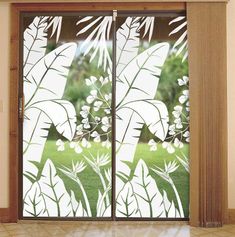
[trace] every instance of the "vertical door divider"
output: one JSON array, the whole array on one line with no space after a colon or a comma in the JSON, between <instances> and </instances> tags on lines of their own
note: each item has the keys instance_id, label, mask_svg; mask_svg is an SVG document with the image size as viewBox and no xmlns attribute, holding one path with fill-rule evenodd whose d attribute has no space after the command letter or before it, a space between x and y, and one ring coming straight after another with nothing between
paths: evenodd
<instances>
[{"instance_id":1,"label":"vertical door divider","mask_svg":"<svg viewBox=\"0 0 235 237\"><path fill-rule=\"evenodd\" d=\"M113 220L117 219L116 218L116 186L116 155L116 108L115 110L116 104L116 26L117 10L113 10L113 36L112 55L113 60L112 65L112 189L111 187L112 193L112 202L111 206L112 211L111 215Z\"/></svg>"}]
</instances>

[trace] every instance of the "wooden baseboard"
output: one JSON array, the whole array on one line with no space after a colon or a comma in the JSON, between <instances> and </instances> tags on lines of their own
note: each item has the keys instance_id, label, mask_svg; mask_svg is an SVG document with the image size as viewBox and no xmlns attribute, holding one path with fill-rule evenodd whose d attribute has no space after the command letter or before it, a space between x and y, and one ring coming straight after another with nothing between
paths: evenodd
<instances>
[{"instance_id":1,"label":"wooden baseboard","mask_svg":"<svg viewBox=\"0 0 235 237\"><path fill-rule=\"evenodd\" d=\"M228 209L228 212L226 220L226 224L235 224L235 209Z\"/></svg>"},{"instance_id":2,"label":"wooden baseboard","mask_svg":"<svg viewBox=\"0 0 235 237\"><path fill-rule=\"evenodd\" d=\"M11 222L9 212L9 208L0 208L0 223L2 223Z\"/></svg>"}]
</instances>

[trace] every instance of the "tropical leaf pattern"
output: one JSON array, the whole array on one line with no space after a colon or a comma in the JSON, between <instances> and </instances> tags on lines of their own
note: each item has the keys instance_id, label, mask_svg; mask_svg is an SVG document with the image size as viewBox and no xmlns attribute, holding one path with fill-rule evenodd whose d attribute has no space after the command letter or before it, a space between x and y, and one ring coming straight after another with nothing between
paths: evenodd
<instances>
[{"instance_id":1,"label":"tropical leaf pattern","mask_svg":"<svg viewBox=\"0 0 235 237\"><path fill-rule=\"evenodd\" d=\"M126 59L122 59L126 64L122 63L121 67L125 66L117 77L116 117L117 115L116 124L116 150L116 171L121 177L123 172L125 175L129 176L130 170L126 163L127 162L133 162L134 156L143 125L146 124L152 133L156 135L163 140L165 139L168 129L168 111L163 103L153 100L157 90L161 68L167 56L169 49L169 45L166 43L162 43L153 46L136 56L132 50L127 51L123 56ZM123 185L118 178L116 192L118 193ZM127 38L126 41L133 41L137 40L137 44L139 39L135 38ZM149 113L147 113L142 108L145 107ZM126 57L127 52L132 56ZM145 78L145 83L142 82L143 78ZM131 49L137 47L132 45ZM119 69L119 65L117 65L117 72ZM149 116L149 114L153 114L156 116ZM127 21L131 21L127 17ZM136 24L134 20L132 24ZM128 59L132 59L129 63ZM119 48L118 43L116 48Z\"/></svg>"},{"instance_id":2,"label":"tropical leaf pattern","mask_svg":"<svg viewBox=\"0 0 235 237\"><path fill-rule=\"evenodd\" d=\"M109 69L109 71L111 71L112 65L111 57L107 47L107 40L109 40L110 36L112 21L112 17L110 16L101 17L95 18L91 16L87 16L78 21L77 23L78 27L81 23L88 22L88 23L85 27L78 31L77 36L82 34L88 31L89 30L91 30L91 32L84 42L82 44L81 49L85 49L84 55L86 55L91 51L93 50L90 60L91 62L99 52L98 67L102 65L103 65L104 70ZM95 26L94 30L93 26Z\"/></svg>"},{"instance_id":3,"label":"tropical leaf pattern","mask_svg":"<svg viewBox=\"0 0 235 237\"><path fill-rule=\"evenodd\" d=\"M164 103L156 97L163 67L169 55L176 50L176 56L183 55L182 61L187 60L187 23L184 16L169 21L170 26L178 25L168 34L170 36L184 31L172 47L168 42L156 42L152 40L157 24L156 17L129 17L123 18L116 32L116 57L114 61L110 48L113 20L111 16L94 16L78 17L76 25L78 42L60 42L63 16L36 16L24 32L23 69L23 80L25 100L23 132L23 217L68 217L72 218L81 217L111 217L113 204L111 197L113 175L116 175L115 194L116 217L127 218L181 218L185 217L182 200L177 188L177 184L174 179L174 173L181 168L189 174L189 158L182 150L181 155L175 154L175 149L182 149L185 143L189 143L189 93L188 89L189 79L185 74L180 79L176 78L178 85L183 89L172 112ZM63 97L71 65L77 55L89 58L90 63L96 62L97 69L102 67L103 76L92 75L83 81L89 91L85 104L82 104L78 115L73 104ZM153 138L148 143L150 151L157 155L159 145L174 157L173 161L164 160L164 166L148 166L148 157L136 157L136 149L145 126ZM55 142L55 152L61 152L71 148L74 152L74 156L70 164L54 163L50 156L43 160L42 156L51 126L54 127L60 138ZM111 91L106 91L113 86L112 69L112 62L116 62L116 96L115 100L116 130L115 135L116 151L116 174L111 168L111 162L113 97ZM84 181L81 175L89 169L102 186L92 186L97 194L95 210L92 210L91 198L88 194L89 180ZM88 150L95 144L100 144L107 152L101 152L97 150L95 155ZM55 36L56 47L52 51L47 51L48 39ZM167 189L160 186L159 178L169 185ZM73 183L72 188L66 185L66 179ZM169 122L170 112L174 119L174 123ZM169 188L174 196L168 194ZM82 36L82 43L78 40Z\"/></svg>"},{"instance_id":4,"label":"tropical leaf pattern","mask_svg":"<svg viewBox=\"0 0 235 237\"><path fill-rule=\"evenodd\" d=\"M50 29L51 26L52 28L52 30L50 38L56 33L56 42L60 41L59 40L60 35L61 33L62 23L63 17L61 16L55 16L53 17L49 17L49 23L46 28L46 30Z\"/></svg>"},{"instance_id":5,"label":"tropical leaf pattern","mask_svg":"<svg viewBox=\"0 0 235 237\"><path fill-rule=\"evenodd\" d=\"M25 31L24 34L24 48L23 53L24 51L23 59L23 63L24 77L25 77L27 76L29 72L38 61L45 55L47 42L47 34L46 30L48 17L35 17L33 21Z\"/></svg>"},{"instance_id":6,"label":"tropical leaf pattern","mask_svg":"<svg viewBox=\"0 0 235 237\"><path fill-rule=\"evenodd\" d=\"M119 217L123 217L127 218L132 217L141 217L141 213L140 213L138 205L137 198L134 192L132 183L128 181L124 186L121 192L117 195L116 204L116 216Z\"/></svg>"},{"instance_id":7,"label":"tropical leaf pattern","mask_svg":"<svg viewBox=\"0 0 235 237\"><path fill-rule=\"evenodd\" d=\"M176 42L174 43L173 50L177 50L177 55L183 54L182 62L183 62L187 59L188 55L188 49L187 32L187 25L186 16L180 16L170 21L169 25L171 25L178 24L180 21L180 25L175 28L170 32L169 36L182 32L180 36Z\"/></svg>"}]
</instances>

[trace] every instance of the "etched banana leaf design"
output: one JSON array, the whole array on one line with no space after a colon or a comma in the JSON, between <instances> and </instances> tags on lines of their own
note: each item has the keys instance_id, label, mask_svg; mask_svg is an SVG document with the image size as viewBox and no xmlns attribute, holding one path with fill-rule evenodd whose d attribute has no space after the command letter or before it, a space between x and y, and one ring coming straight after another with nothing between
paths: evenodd
<instances>
[{"instance_id":1,"label":"etched banana leaf design","mask_svg":"<svg viewBox=\"0 0 235 237\"><path fill-rule=\"evenodd\" d=\"M79 202L76 200L74 192L71 189L70 196L66 189L63 181L58 175L55 167L52 161L48 159L45 164L42 171L41 175L38 181L34 182L31 188L28 192L24 200L24 206L23 215L26 217L49 217L84 217L88 216L86 211L83 207L81 200Z\"/></svg>"},{"instance_id":2,"label":"etched banana leaf design","mask_svg":"<svg viewBox=\"0 0 235 237\"><path fill-rule=\"evenodd\" d=\"M133 160L136 148L143 125L147 125L151 133L158 137L159 139L164 140L167 134L168 128L168 111L164 103L154 100L157 89L162 67L168 54L169 48L169 43L164 43L156 44L138 55L139 35L138 31L139 23L133 18L128 18L124 24L117 32L117 91L116 96L116 142L117 172L121 177L122 175L129 176L130 170L127 164L125 163L134 161ZM129 49L125 48L126 45Z\"/></svg>"},{"instance_id":3,"label":"etched banana leaf design","mask_svg":"<svg viewBox=\"0 0 235 237\"><path fill-rule=\"evenodd\" d=\"M169 36L180 33L180 36L174 44L173 46L173 50L176 50L176 56L182 54L183 58L182 57L182 62L183 62L187 59L188 55L188 48L187 31L187 21L186 16L179 16L171 21L168 25L172 25L180 23L179 25L170 32Z\"/></svg>"},{"instance_id":4,"label":"etched banana leaf design","mask_svg":"<svg viewBox=\"0 0 235 237\"><path fill-rule=\"evenodd\" d=\"M163 195L160 191L154 178L150 175L149 170L145 162L140 159L135 169L133 178L129 181L125 183L121 190L117 195L116 204L116 213L117 217L123 217L128 218L132 217L136 217L167 218L165 217L171 218L182 217L179 212L174 203L174 201L169 201L167 194L165 190L163 190Z\"/></svg>"},{"instance_id":5,"label":"etched banana leaf design","mask_svg":"<svg viewBox=\"0 0 235 237\"><path fill-rule=\"evenodd\" d=\"M161 69L169 52L169 43L156 44L139 54L140 36L138 30L146 24L145 35L149 29L150 39L153 29L154 19L149 19L141 23L140 18L128 17L124 23L117 32L117 68L116 127L117 131L116 144L116 170L117 174L116 191L116 209L118 217L182 217L173 201L169 201L165 190L161 193L147 166L143 160L139 160L134 172L134 176L130 179L130 169L127 163L132 163L143 125L147 125L149 131L161 140L165 140L168 130L168 111L164 103L154 99L158 86ZM58 176L55 166L49 158L46 162L39 178L35 162L40 162L50 126L54 125L59 133L69 140L73 139L76 128L76 111L70 102L61 99L63 95L69 68L75 55L77 45L73 43L64 44L46 55L47 33L51 18L47 17L35 17L34 22L25 30L24 59L24 81L25 101L24 144L23 150L24 154L24 216L86 217L91 215L88 208L84 209L81 200L77 201L74 192L70 189L70 193L66 190L63 180ZM108 193L111 187L104 187L103 193L98 189L97 212L97 217L110 216L111 206L108 201ZM90 44L90 50L93 46L99 50L98 38L96 44ZM87 43L94 35L93 31L86 41ZM111 23L107 22L106 27L110 27ZM96 49L91 57L95 57ZM89 206L88 199L85 206ZM100 25L97 29L101 32ZM82 21L88 21L89 17ZM87 29L92 26L88 24Z\"/></svg>"},{"instance_id":6,"label":"etched banana leaf design","mask_svg":"<svg viewBox=\"0 0 235 237\"><path fill-rule=\"evenodd\" d=\"M38 169L33 163L40 162L45 144L47 139L49 129L53 123L59 133L69 140L72 140L76 130L76 113L73 105L69 102L61 99L63 95L70 66L74 58L77 46L75 43L70 43L64 44L47 54L46 54L48 17L35 17L32 23L24 32L24 67L23 71L24 81L25 109L23 128L24 131L23 136L23 180L24 188L23 192L24 202L28 204L29 200L33 200L30 195L33 188L35 197L40 198L37 180L38 180ZM30 210L29 212L35 215L44 215L46 212L33 212Z\"/></svg>"}]
</instances>

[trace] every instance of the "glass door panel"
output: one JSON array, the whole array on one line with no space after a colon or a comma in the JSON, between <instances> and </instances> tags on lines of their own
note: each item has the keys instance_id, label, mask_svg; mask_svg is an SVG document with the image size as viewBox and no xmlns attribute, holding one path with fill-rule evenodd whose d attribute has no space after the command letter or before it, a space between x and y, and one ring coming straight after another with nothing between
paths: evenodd
<instances>
[{"instance_id":1,"label":"glass door panel","mask_svg":"<svg viewBox=\"0 0 235 237\"><path fill-rule=\"evenodd\" d=\"M92 217L96 218L111 217L111 185L112 181L111 154L111 144L112 136L111 132L112 74L112 65L111 61L112 55L112 16L83 16L78 14L69 16L23 16L24 31L23 54L23 89L25 100L23 131L23 217L66 217L70 218L81 217ZM107 27L107 31L100 33L101 27Z\"/></svg>"},{"instance_id":2,"label":"glass door panel","mask_svg":"<svg viewBox=\"0 0 235 237\"><path fill-rule=\"evenodd\" d=\"M137 218L143 220L147 218L188 218L189 162L189 110L187 48L187 22L185 16L174 13L159 13L154 16L146 14L139 15L120 13L115 19L111 12L104 15L97 13L74 13L49 16L30 14L23 14L22 19L22 49L21 61L22 73L22 88L24 95L24 118L22 132L23 143L22 148L22 212L24 218L131 218Z\"/></svg>"},{"instance_id":3,"label":"glass door panel","mask_svg":"<svg viewBox=\"0 0 235 237\"><path fill-rule=\"evenodd\" d=\"M189 155L188 151L189 137L189 113L188 80L186 25L185 16L177 17L146 16L146 17L118 17L116 68L117 73L116 82L116 208L116 217L123 218L183 218L188 217L188 189Z\"/></svg>"}]
</instances>

